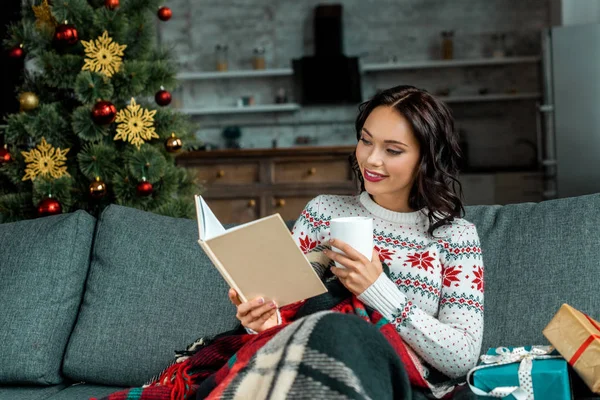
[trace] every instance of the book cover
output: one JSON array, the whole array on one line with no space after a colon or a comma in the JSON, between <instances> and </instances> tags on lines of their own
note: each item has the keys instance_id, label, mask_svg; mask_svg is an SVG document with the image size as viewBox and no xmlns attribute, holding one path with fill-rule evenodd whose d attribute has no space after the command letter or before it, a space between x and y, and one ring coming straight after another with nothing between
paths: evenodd
<instances>
[{"instance_id":1,"label":"book cover","mask_svg":"<svg viewBox=\"0 0 600 400\"><path fill-rule=\"evenodd\" d=\"M196 196L196 203L199 231L199 244L231 287L237 291L242 301L247 301L259 296L275 301L279 307L315 296L326 292L326 288L305 256L295 242L288 228L279 213L227 229L223 227L201 196Z\"/></svg>"}]
</instances>

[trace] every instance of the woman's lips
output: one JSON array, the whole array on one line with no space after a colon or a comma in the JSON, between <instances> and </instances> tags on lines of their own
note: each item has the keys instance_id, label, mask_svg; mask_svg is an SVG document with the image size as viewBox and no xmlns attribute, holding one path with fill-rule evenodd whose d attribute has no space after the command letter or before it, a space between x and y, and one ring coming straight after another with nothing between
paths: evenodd
<instances>
[{"instance_id":1,"label":"woman's lips","mask_svg":"<svg viewBox=\"0 0 600 400\"><path fill-rule=\"evenodd\" d=\"M370 182L378 182L386 178L386 176L381 174L376 173L365 169L363 175L364 179Z\"/></svg>"}]
</instances>

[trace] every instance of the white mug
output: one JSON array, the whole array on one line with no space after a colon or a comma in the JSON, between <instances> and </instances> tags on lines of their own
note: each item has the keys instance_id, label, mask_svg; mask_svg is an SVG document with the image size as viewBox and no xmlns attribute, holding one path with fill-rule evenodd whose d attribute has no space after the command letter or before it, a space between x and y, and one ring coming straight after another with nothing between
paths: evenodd
<instances>
[{"instance_id":1,"label":"white mug","mask_svg":"<svg viewBox=\"0 0 600 400\"><path fill-rule=\"evenodd\" d=\"M368 217L346 217L342 218L335 218L330 221L330 239L338 239L346 243L370 260L372 259L373 243L373 219ZM345 254L342 251L332 246L332 251L342 254ZM335 262L337 268L346 268L337 262Z\"/></svg>"}]
</instances>

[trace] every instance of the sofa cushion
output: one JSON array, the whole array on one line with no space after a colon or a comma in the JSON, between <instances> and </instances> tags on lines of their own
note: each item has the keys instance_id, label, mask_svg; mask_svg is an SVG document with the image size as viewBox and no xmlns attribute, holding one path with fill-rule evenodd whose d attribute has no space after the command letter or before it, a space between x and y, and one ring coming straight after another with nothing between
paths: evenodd
<instances>
[{"instance_id":1,"label":"sofa cushion","mask_svg":"<svg viewBox=\"0 0 600 400\"><path fill-rule=\"evenodd\" d=\"M482 252L485 268L485 302L483 350L491 347L548 344L541 332L563 303L567 303L597 319L600 318L600 300L598 284L600 273L600 195L587 195L578 197L546 201L539 203L528 203L500 206L480 206L468 207L466 219L476 224L482 244Z\"/></svg>"},{"instance_id":2,"label":"sofa cushion","mask_svg":"<svg viewBox=\"0 0 600 400\"><path fill-rule=\"evenodd\" d=\"M56 394L67 386L63 384L58 385L48 386L0 386L0 399L5 400L38 400L47 399Z\"/></svg>"},{"instance_id":3,"label":"sofa cushion","mask_svg":"<svg viewBox=\"0 0 600 400\"><path fill-rule=\"evenodd\" d=\"M115 392L121 391L126 388L120 387L115 387L96 385L78 383L72 385L49 397L45 400L71 400L94 399L98 399L103 398Z\"/></svg>"},{"instance_id":4,"label":"sofa cushion","mask_svg":"<svg viewBox=\"0 0 600 400\"><path fill-rule=\"evenodd\" d=\"M57 384L62 381L60 371L63 355L78 312L88 268L95 223L95 219L82 210L74 213L4 224L0 224L0 339L0 383L20 383Z\"/></svg>"},{"instance_id":5,"label":"sofa cushion","mask_svg":"<svg viewBox=\"0 0 600 400\"><path fill-rule=\"evenodd\" d=\"M166 367L174 358L174 351L183 349L197 338L222 332L237 327L234 307L227 298L228 286L197 244L198 234L196 220L171 218L111 204L99 218L89 275L81 311L66 353L63 369L65 375L75 380L108 385L127 386L142 384Z\"/></svg>"}]
</instances>

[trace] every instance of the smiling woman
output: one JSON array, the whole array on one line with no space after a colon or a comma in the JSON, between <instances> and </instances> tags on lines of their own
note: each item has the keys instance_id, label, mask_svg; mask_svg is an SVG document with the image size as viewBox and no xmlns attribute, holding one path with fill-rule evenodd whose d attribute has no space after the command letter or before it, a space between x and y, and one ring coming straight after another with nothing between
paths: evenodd
<instances>
[{"instance_id":1,"label":"smiling woman","mask_svg":"<svg viewBox=\"0 0 600 400\"><path fill-rule=\"evenodd\" d=\"M360 105L355 125L358 142L351 162L362 187L359 196L321 195L309 201L291 231L295 240L329 288L329 298L318 300L321 304L335 304L336 296L345 297L346 306L334 310L350 310L376 326L389 328L380 331L390 343L406 344L406 353L399 353L411 387L424 389L434 397L441 398L454 390L455 386L478 361L483 333L483 265L479 238L475 226L462 218L463 209L459 183L457 179L460 153L452 116L446 105L425 91L409 86L399 86L384 91ZM291 312L286 306L279 310L265 299L258 299L242 304L230 293L231 301L237 306L240 320L251 334L265 334L300 319L308 312ZM332 235L330 226L333 218L364 217L372 219L374 249L368 257ZM357 343L371 343L373 335L356 331ZM362 371L359 379L367 386L376 384L369 372ZM345 345L330 348L332 357L347 353ZM385 371L387 363L378 364L377 371ZM309 298L307 305L316 303Z\"/></svg>"}]
</instances>

